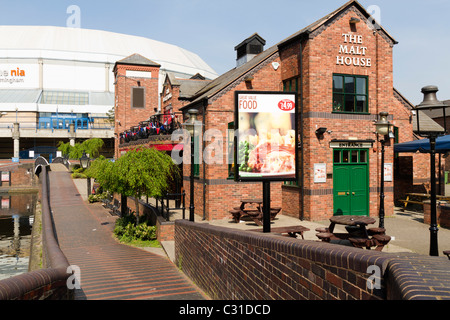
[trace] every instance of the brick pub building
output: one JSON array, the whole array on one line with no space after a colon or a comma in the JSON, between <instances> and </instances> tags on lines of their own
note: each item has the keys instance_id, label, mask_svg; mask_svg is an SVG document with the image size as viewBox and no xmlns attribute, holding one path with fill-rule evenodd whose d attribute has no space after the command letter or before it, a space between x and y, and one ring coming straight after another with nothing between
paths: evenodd
<instances>
[{"instance_id":1,"label":"brick pub building","mask_svg":"<svg viewBox=\"0 0 450 320\"><path fill-rule=\"evenodd\" d=\"M240 205L241 198L262 198L262 182L236 182L233 177L233 165L227 161L232 149L232 135L234 127L235 91L294 91L298 93L299 133L299 180L294 183L271 182L271 207L282 207L281 214L312 221L324 220L334 215L364 215L377 216L379 208L379 189L381 169L381 142L384 138L377 135L374 124L379 118L379 112L388 112L395 136L386 144L385 207L386 215L392 215L394 206L394 170L401 161L393 152L394 143L414 140L412 128L415 117L411 111L412 105L393 87L393 49L397 41L379 25L357 1L349 1L338 9L275 45L264 50L265 41L256 33L236 46L237 66L214 80L166 78L161 100L166 112L184 114L183 122L189 109L198 109L198 118L203 124L203 134L210 129L219 130L224 140L220 142L198 139L195 147L196 159L204 159L201 150L223 152L223 163L208 163L200 160L195 166L195 205L196 219L208 220L230 218L229 210ZM190 164L183 163L183 187L187 194L186 203L189 203ZM314 168L321 168L324 174L319 180ZM178 141L166 141L173 146Z\"/></svg>"}]
</instances>

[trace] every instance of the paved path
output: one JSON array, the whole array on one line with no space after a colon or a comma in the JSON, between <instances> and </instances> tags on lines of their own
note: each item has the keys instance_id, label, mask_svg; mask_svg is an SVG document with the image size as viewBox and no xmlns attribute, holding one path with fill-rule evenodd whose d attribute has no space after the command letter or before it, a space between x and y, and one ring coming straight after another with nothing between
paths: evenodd
<instances>
[{"instance_id":1,"label":"paved path","mask_svg":"<svg viewBox=\"0 0 450 320\"><path fill-rule=\"evenodd\" d=\"M89 204L83 201L68 172L54 170L49 172L51 205L59 244L71 265L77 265L80 269L81 283L81 290L76 290L75 299L82 300L93 300L110 299L121 300L132 299L201 300L206 298L196 286L166 257L150 252L118 243L112 236L115 219L99 203Z\"/></svg>"}]
</instances>

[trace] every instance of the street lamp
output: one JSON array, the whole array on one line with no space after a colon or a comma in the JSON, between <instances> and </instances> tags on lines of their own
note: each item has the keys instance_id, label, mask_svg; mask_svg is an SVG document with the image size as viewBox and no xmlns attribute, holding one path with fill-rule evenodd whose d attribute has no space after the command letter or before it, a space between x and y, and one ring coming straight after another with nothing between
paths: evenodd
<instances>
[{"instance_id":1,"label":"street lamp","mask_svg":"<svg viewBox=\"0 0 450 320\"><path fill-rule=\"evenodd\" d=\"M429 138L430 142L430 180L431 187L430 194L431 198L430 227L430 250L429 252L430 256L439 256L438 249L438 233L436 207L436 170L435 166L436 144L436 140L438 136L446 134L446 122L445 109L447 106L437 99L436 94L439 88L435 86L426 86L421 90L424 95L424 101L415 107L417 128L413 128L414 132L423 137ZM420 120L420 113L424 111L432 111L442 109L444 122L444 128L437 126L433 123L430 124Z\"/></svg>"},{"instance_id":2,"label":"street lamp","mask_svg":"<svg viewBox=\"0 0 450 320\"><path fill-rule=\"evenodd\" d=\"M380 135L384 137L383 140L380 140L381 144L381 154L382 158L381 165L381 171L380 194L379 218L379 228L384 228L384 218L385 214L384 201L385 196L384 191L384 167L385 149L385 145L386 141L390 138L389 135L391 131L392 124L387 120L388 114L387 112L380 112L379 116L379 120L375 124L376 128L376 132Z\"/></svg>"},{"instance_id":3,"label":"street lamp","mask_svg":"<svg viewBox=\"0 0 450 320\"><path fill-rule=\"evenodd\" d=\"M190 185L190 194L189 221L194 222L194 209L195 211L194 202L194 142L195 128L197 120L198 110L191 109L188 110L189 118L182 126L189 132L191 140L190 146L191 148L191 162Z\"/></svg>"},{"instance_id":4,"label":"street lamp","mask_svg":"<svg viewBox=\"0 0 450 320\"><path fill-rule=\"evenodd\" d=\"M79 158L81 167L85 170L89 167L90 160L89 155L88 157L84 151L80 159ZM90 190L91 184L91 182L89 177L87 177L87 196L88 198L91 192Z\"/></svg>"}]
</instances>

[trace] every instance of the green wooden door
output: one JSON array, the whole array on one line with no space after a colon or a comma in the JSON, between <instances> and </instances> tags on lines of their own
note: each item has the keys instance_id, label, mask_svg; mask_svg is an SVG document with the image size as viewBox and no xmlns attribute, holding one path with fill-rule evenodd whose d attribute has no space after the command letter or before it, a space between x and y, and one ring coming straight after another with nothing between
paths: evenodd
<instances>
[{"instance_id":1,"label":"green wooden door","mask_svg":"<svg viewBox=\"0 0 450 320\"><path fill-rule=\"evenodd\" d=\"M350 205L351 207L350 198L350 181L349 166L339 166L335 165L333 174L334 178L334 215L350 215Z\"/></svg>"},{"instance_id":2,"label":"green wooden door","mask_svg":"<svg viewBox=\"0 0 450 320\"><path fill-rule=\"evenodd\" d=\"M334 215L368 215L369 192L368 187L368 177L367 150L363 149L359 150L349 150L343 149L334 151L334 187Z\"/></svg>"},{"instance_id":3,"label":"green wooden door","mask_svg":"<svg viewBox=\"0 0 450 320\"><path fill-rule=\"evenodd\" d=\"M368 215L368 176L367 165L353 165L350 170L351 178L351 189L350 193L351 199L351 208L350 215Z\"/></svg>"}]
</instances>

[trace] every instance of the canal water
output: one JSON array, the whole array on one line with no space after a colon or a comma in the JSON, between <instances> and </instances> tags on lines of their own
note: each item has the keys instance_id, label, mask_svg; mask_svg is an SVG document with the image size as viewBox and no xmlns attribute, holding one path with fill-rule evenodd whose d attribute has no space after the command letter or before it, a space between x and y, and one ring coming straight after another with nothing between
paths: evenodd
<instances>
[{"instance_id":1,"label":"canal water","mask_svg":"<svg viewBox=\"0 0 450 320\"><path fill-rule=\"evenodd\" d=\"M28 272L31 238L31 233L33 225L37 198L37 193L11 194L7 194L0 193L0 280L14 276L19 274Z\"/></svg>"}]
</instances>

